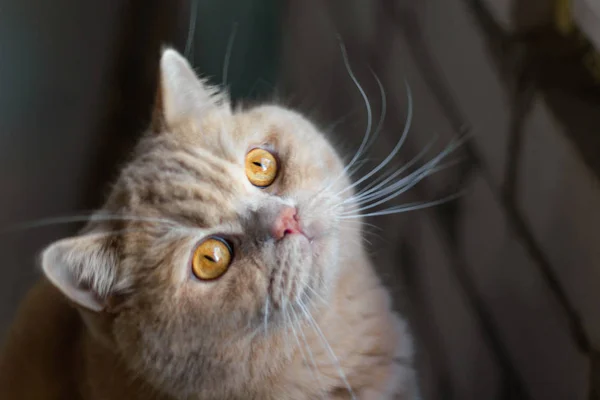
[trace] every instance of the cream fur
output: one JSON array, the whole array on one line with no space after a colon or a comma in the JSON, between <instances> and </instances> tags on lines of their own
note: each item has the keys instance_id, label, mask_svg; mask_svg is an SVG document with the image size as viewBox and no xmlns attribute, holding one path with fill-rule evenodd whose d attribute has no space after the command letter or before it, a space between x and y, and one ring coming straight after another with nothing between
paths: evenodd
<instances>
[{"instance_id":1,"label":"cream fur","mask_svg":"<svg viewBox=\"0 0 600 400\"><path fill-rule=\"evenodd\" d=\"M79 236L52 244L43 252L42 267L49 281L42 281L24 302L0 359L0 393L10 393L9 399L277 399L351 399L349 388L357 399L417 399L417 385L412 363L412 341L405 324L392 310L388 293L376 275L362 245L360 224L343 223L338 214L356 207L349 199L352 191L340 194L350 183L341 161L324 136L301 115L277 106L263 106L233 112L224 96L197 79L186 61L171 49L163 53L158 120L119 177L108 200ZM228 272L217 281L201 282L190 275L190 256L196 242L211 234L227 235L234 244L234 260ZM265 190L252 186L245 177L244 158L249 149L260 145L276 153L282 168L274 184ZM297 206L303 229L313 241L293 238L275 242L267 236L275 214L282 205Z\"/></svg>"}]
</instances>

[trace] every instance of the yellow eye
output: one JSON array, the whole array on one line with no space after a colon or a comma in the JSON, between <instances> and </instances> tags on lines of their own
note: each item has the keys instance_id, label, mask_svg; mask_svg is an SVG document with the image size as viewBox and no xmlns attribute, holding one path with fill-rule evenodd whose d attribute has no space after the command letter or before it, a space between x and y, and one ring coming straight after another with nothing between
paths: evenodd
<instances>
[{"instance_id":1,"label":"yellow eye","mask_svg":"<svg viewBox=\"0 0 600 400\"><path fill-rule=\"evenodd\" d=\"M231 263L232 255L231 247L223 240L219 238L208 238L198 245L193 255L192 264L192 271L197 278L203 280L210 280L218 278L226 272Z\"/></svg>"},{"instance_id":2,"label":"yellow eye","mask_svg":"<svg viewBox=\"0 0 600 400\"><path fill-rule=\"evenodd\" d=\"M245 167L247 178L252 184L258 187L266 187L272 184L277 175L278 169L277 161L273 154L263 149L257 148L250 151L246 156Z\"/></svg>"}]
</instances>

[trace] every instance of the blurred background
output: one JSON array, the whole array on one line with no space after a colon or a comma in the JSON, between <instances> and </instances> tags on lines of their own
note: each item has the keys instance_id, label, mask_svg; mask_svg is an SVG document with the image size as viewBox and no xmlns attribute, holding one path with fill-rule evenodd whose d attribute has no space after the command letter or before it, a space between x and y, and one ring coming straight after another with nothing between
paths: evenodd
<instances>
[{"instance_id":1,"label":"blurred background","mask_svg":"<svg viewBox=\"0 0 600 400\"><path fill-rule=\"evenodd\" d=\"M342 154L352 155L365 131L367 113L364 102L344 63L338 35L346 47L351 68L367 94L375 123L381 122L381 135L368 159L383 160L406 126L408 101L406 82L412 90L413 103L411 133L394 166L401 166L437 138L425 161L460 136L470 138L448 158L453 162L399 199L399 203L432 201L465 190L458 200L420 211L374 218L366 238L381 275L393 291L397 307L409 320L417 340L417 363L425 399L467 400L472 399L600 400L600 243L600 83L600 4L595 0L113 0L92 2L61 0L0 0L0 227L57 216L76 215L100 206L111 180L149 122L156 83L159 48L166 43L184 52L200 73L229 88L236 102L276 101L305 112L327 131ZM4 232L1 237L0 336L4 333L24 292L40 276L36 258L43 245L77 231L79 224L52 224L41 228Z\"/></svg>"}]
</instances>

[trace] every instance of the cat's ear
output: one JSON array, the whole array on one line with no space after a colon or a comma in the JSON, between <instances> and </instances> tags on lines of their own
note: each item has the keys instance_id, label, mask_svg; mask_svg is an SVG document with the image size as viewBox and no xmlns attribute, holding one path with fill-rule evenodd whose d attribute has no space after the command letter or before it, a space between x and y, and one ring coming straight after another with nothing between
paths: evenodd
<instances>
[{"instance_id":1,"label":"cat's ear","mask_svg":"<svg viewBox=\"0 0 600 400\"><path fill-rule=\"evenodd\" d=\"M153 127L156 131L163 126L172 127L183 121L192 118L200 118L208 111L217 107L230 107L226 94L211 86L197 76L187 60L175 50L167 48L162 51L159 68L159 78L153 118Z\"/></svg>"},{"instance_id":2,"label":"cat's ear","mask_svg":"<svg viewBox=\"0 0 600 400\"><path fill-rule=\"evenodd\" d=\"M60 290L70 300L89 310L98 312L105 309L112 295L124 287L123 283L117 282L117 256L114 249L103 234L87 234L80 236L60 240L50 245L42 252L41 259L42 268L48 280Z\"/></svg>"}]
</instances>

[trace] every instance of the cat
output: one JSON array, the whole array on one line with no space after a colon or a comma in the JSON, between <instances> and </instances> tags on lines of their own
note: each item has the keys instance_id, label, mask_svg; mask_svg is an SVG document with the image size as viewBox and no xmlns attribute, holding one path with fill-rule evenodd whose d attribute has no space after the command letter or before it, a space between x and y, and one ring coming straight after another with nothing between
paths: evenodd
<instances>
[{"instance_id":1,"label":"cat","mask_svg":"<svg viewBox=\"0 0 600 400\"><path fill-rule=\"evenodd\" d=\"M322 133L302 115L274 104L233 109L226 94L205 83L177 51L167 48L161 53L158 95L152 124L113 186L103 208L93 215L81 234L50 244L40 256L44 276L23 301L0 357L0 392L3 399L130 399L224 399L299 400L308 399L413 400L418 398L417 375L412 365L413 342L405 322L392 309L390 295L377 276L362 244L361 221L341 217L358 214L358 203L345 165Z\"/></svg>"}]
</instances>

